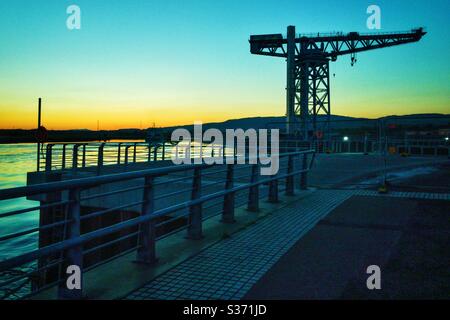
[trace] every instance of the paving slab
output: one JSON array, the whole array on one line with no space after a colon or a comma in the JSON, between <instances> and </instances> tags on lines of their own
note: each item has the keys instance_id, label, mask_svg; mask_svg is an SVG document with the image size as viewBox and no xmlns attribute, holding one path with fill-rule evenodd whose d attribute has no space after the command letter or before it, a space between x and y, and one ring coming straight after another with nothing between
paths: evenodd
<instances>
[{"instance_id":1,"label":"paving slab","mask_svg":"<svg viewBox=\"0 0 450 320\"><path fill-rule=\"evenodd\" d=\"M341 204L289 250L245 295L244 299L361 299L450 298L450 252L448 248L450 237L450 202L446 200L428 200L426 194L402 193L402 197L377 196L373 192L371 196L353 196ZM369 265L379 265L382 271L382 290L368 290L366 285L367 275L366 270Z\"/></svg>"}]
</instances>

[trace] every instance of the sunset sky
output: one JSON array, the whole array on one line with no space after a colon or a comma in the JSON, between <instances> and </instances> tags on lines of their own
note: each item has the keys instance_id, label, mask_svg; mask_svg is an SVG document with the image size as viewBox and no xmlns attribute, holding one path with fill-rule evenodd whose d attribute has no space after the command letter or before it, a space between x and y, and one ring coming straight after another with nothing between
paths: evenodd
<instances>
[{"instance_id":1,"label":"sunset sky","mask_svg":"<svg viewBox=\"0 0 450 320\"><path fill-rule=\"evenodd\" d=\"M0 0L0 128L35 128L37 119L36 109L38 96L43 98L43 124L50 129L86 128L95 130L99 119L100 129L158 126L189 124L196 120L207 122L254 116L280 116L285 114L285 92L286 68L284 59L250 55L248 39L251 34L286 33L287 25L295 25L298 32L360 31L371 32L366 28L367 6L374 3L381 7L382 25L380 32L399 31L424 26L428 33L421 42L359 54L357 64L351 68L349 56L340 57L331 67L331 101L332 114L368 117L395 114L428 113L450 113L450 29L448 19L450 4L449 0L406 1L402 0L374 1L352 0L347 1L257 0L44 0ZM66 7L76 3L81 9L81 30L67 30L66 25Z\"/></svg>"}]
</instances>

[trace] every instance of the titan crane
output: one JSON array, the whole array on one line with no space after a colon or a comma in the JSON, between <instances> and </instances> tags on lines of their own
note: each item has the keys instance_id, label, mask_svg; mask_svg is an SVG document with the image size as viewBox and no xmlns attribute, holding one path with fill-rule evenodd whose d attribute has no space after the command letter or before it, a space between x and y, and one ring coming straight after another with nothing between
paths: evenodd
<instances>
[{"instance_id":1,"label":"titan crane","mask_svg":"<svg viewBox=\"0 0 450 320\"><path fill-rule=\"evenodd\" d=\"M250 50L252 54L287 58L287 73L286 130L288 135L296 134L308 139L310 129L317 133L317 115L326 114L327 124L325 130L329 129L330 110L329 61L336 61L338 56L350 54L352 66L356 61L356 53L376 49L394 46L419 41L426 33L422 28L414 29L408 32L392 33L364 34L353 32L346 34L341 33L309 35L301 35L296 38L295 26L287 26L287 37L283 38L282 34L251 35L250 40Z\"/></svg>"}]
</instances>

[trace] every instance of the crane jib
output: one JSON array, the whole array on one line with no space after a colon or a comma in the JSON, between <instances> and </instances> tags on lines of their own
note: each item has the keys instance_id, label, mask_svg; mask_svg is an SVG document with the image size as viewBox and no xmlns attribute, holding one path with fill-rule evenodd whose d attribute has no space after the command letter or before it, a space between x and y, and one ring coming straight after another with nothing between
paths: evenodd
<instances>
[{"instance_id":1,"label":"crane jib","mask_svg":"<svg viewBox=\"0 0 450 320\"><path fill-rule=\"evenodd\" d=\"M422 27L405 32L377 33L364 34L356 32L342 33L343 32L331 33L304 34L296 35L294 26L288 26L286 38L281 34L252 35L249 40L250 44L250 50L252 54L286 58L287 64L286 109L286 134L300 135L306 140L315 139L313 132L317 132L316 118L319 113L327 115L327 124L325 128L319 128L327 135L329 128L330 108L329 61L336 61L338 56L351 55L351 63L352 67L357 61L356 54L360 52L400 45L419 41L426 33Z\"/></svg>"}]
</instances>

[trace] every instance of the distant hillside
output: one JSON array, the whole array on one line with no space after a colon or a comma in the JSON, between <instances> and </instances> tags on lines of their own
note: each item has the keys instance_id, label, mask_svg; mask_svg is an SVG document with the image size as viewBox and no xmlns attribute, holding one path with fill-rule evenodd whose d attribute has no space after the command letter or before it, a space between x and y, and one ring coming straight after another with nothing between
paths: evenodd
<instances>
[{"instance_id":1,"label":"distant hillside","mask_svg":"<svg viewBox=\"0 0 450 320\"><path fill-rule=\"evenodd\" d=\"M48 133L48 141L53 142L64 142L110 140L117 139L132 140L145 139L147 135L147 129L142 130L130 128L129 129L93 131L84 129L70 130L50 130ZM232 119L222 122L209 123L203 124L203 129L214 128L221 130L240 128L246 130L250 128L260 129L269 128L285 129L285 117L249 117L251 118ZM450 115L436 114L413 114L400 116L392 115L381 118L389 124L394 124L400 126L406 126L414 128L428 128L433 127L450 128ZM331 126L335 129L354 129L378 126L377 119L358 118L336 115L331 115ZM0 129L0 143L35 142L35 130L7 129ZM189 130L193 130L193 124L159 128L168 134L177 128L185 128ZM319 130L326 120L326 116L321 115L317 118Z\"/></svg>"},{"instance_id":2,"label":"distant hillside","mask_svg":"<svg viewBox=\"0 0 450 320\"><path fill-rule=\"evenodd\" d=\"M203 124L203 129L216 128L220 130L231 129L235 129L240 128L244 130L251 128L257 129L272 128L284 129L286 126L285 121L286 117L251 117L247 118L233 119L222 122L218 122L210 123ZM354 118L350 117L333 115L331 117L331 121L338 122L349 122L357 120L368 120L364 118ZM169 127L162 128L165 130L171 131L177 128L183 127L189 130L193 130L193 125L192 124L188 125L185 125ZM321 122L326 121L326 117L322 115L318 116L318 121Z\"/></svg>"},{"instance_id":3,"label":"distant hillside","mask_svg":"<svg viewBox=\"0 0 450 320\"><path fill-rule=\"evenodd\" d=\"M405 115L401 116L393 115L388 116L377 119L359 118L345 116L333 115L330 118L331 127L336 129L347 128L355 128L368 126L372 127L377 125L377 120L382 119L387 123L391 124L392 123L400 125L415 126L419 126L423 127L430 126L450 126L450 114L446 115L442 114L414 114L410 115ZM286 126L285 121L285 117L252 117L248 118L233 119L222 122L210 123L203 124L203 129L216 128L220 130L241 128L245 130L251 128L259 129L266 128L273 128L284 129ZM186 125L162 128L166 131L171 131L177 128L183 127L189 130L193 130L193 126L192 124ZM321 127L326 121L326 116L320 114L317 118L318 126Z\"/></svg>"}]
</instances>

